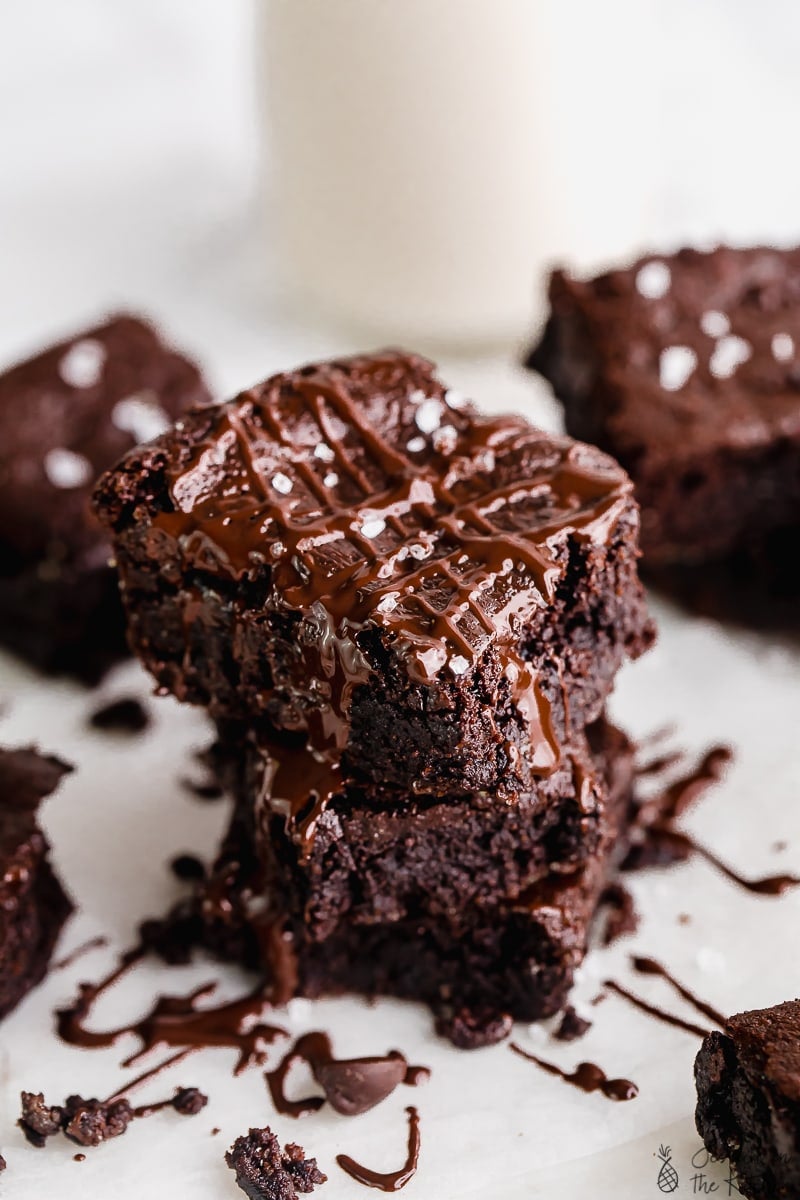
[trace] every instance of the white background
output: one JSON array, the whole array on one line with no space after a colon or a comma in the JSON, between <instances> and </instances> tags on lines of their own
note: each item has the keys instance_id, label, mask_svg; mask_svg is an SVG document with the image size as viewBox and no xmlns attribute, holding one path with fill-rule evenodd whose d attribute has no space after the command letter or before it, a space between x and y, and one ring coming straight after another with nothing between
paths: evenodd
<instances>
[{"instance_id":1,"label":"white background","mask_svg":"<svg viewBox=\"0 0 800 1200\"><path fill-rule=\"evenodd\" d=\"M262 155L252 70L255 51L249 7L231 0L28 0L0 8L0 356L4 362L111 309L128 306L151 314L203 360L220 395L306 357L359 347L358 335L308 323L279 280L280 255L269 219L269 164ZM624 1106L581 1095L497 1048L470 1056L432 1040L429 1016L412 1006L339 1002L292 1010L293 1029L330 1028L342 1053L376 1053L397 1046L435 1070L426 1089L397 1095L373 1113L352 1122L325 1114L298 1125L274 1117L258 1070L233 1081L231 1052L211 1051L180 1068L173 1082L208 1087L212 1104L197 1119L160 1115L76 1164L67 1142L33 1151L14 1127L20 1087L42 1089L55 1102L72 1090L103 1095L120 1085L123 1053L75 1051L50 1036L52 1008L71 996L77 979L103 971L111 955L102 951L51 978L0 1030L0 1145L10 1164L0 1188L9 1198L142 1196L203 1199L237 1194L221 1153L249 1125L270 1122L284 1139L299 1138L332 1179L321 1194L332 1199L365 1194L333 1164L340 1150L379 1168L398 1166L405 1152L404 1104L419 1103L424 1141L419 1174L405 1194L429 1200L469 1197L656 1197L657 1144L669 1141L682 1178L680 1195L691 1194L693 1038L659 1027L610 998L595 1011L592 1033L575 1047L549 1045L542 1032L518 1030L518 1038L568 1067L584 1056L640 1084L640 1099ZM655 136L659 150L652 237L797 236L795 7L685 1L664 8L662 34L652 46ZM202 806L183 795L176 782L207 735L201 715L155 700L156 728L136 742L85 734L84 719L96 700L66 684L46 685L6 658L0 664L3 742L36 741L79 765L45 811L58 865L81 909L62 940L64 950L100 931L124 947L141 916L161 910L176 892L164 865L177 850L209 852L225 820L222 806ZM777 640L727 632L659 605L661 644L647 659L623 673L614 712L636 735L675 721L677 742L694 750L719 740L733 743L739 757L727 780L690 820L691 828L747 873L800 869L797 647ZM580 994L585 1003L607 973L628 979L626 955L633 946L659 957L723 1011L774 1002L798 993L796 948L800 895L765 901L739 892L700 863L634 880L644 922L634 942L591 958ZM475 361L446 360L442 373L489 408L518 407L549 427L558 419L546 392L503 359ZM231 994L243 981L208 964L168 973L146 968L110 999L98 1019L111 1023L147 1008L155 989L178 991L215 976ZM105 695L149 687L131 665L105 684ZM602 99L572 74L572 119ZM672 1006L659 981L637 980L636 989Z\"/></svg>"}]
</instances>

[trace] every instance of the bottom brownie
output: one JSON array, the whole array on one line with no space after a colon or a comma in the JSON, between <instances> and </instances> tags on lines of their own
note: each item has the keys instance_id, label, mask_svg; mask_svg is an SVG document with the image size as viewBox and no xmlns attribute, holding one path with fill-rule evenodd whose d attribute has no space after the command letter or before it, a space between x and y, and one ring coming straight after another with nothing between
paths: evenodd
<instances>
[{"instance_id":1,"label":"bottom brownie","mask_svg":"<svg viewBox=\"0 0 800 1200\"><path fill-rule=\"evenodd\" d=\"M0 1017L4 1016L44 977L57 936L73 907L47 861L49 846L35 819L40 802L54 790L61 778L70 768L55 758L42 756L32 749L0 750Z\"/></svg>"},{"instance_id":2,"label":"bottom brownie","mask_svg":"<svg viewBox=\"0 0 800 1200\"><path fill-rule=\"evenodd\" d=\"M0 573L0 642L48 674L71 674L89 685L96 683L113 664L127 656L126 627L116 572L108 565L109 547L94 547L93 556L97 561L78 563L33 563L14 573Z\"/></svg>"},{"instance_id":3,"label":"bottom brownie","mask_svg":"<svg viewBox=\"0 0 800 1200\"><path fill-rule=\"evenodd\" d=\"M720 1159L729 1159L735 1164L740 1192L753 1200L796 1200L800 1195L800 999L768 1009L738 1014L727 1021L725 1033L714 1032L706 1038L695 1062L695 1076L698 1098L696 1113L697 1129L710 1153Z\"/></svg>"},{"instance_id":4,"label":"bottom brownie","mask_svg":"<svg viewBox=\"0 0 800 1200\"><path fill-rule=\"evenodd\" d=\"M345 917L323 931L309 922L292 875L264 842L255 853L251 810L261 797L240 796L226 845L205 892L206 937L218 951L266 965L275 978L277 992L283 1000L293 993L312 997L349 991L422 1000L437 1010L479 1010L487 1014L502 1012L521 1020L537 1020L562 1008L576 969L585 954L592 921L604 887L623 845L633 777L633 750L624 735L602 720L589 731L592 753L606 790L604 833L594 854L577 871L551 873L511 899L499 894L493 903L473 903L452 911L416 912L395 920L364 922Z\"/></svg>"}]
</instances>

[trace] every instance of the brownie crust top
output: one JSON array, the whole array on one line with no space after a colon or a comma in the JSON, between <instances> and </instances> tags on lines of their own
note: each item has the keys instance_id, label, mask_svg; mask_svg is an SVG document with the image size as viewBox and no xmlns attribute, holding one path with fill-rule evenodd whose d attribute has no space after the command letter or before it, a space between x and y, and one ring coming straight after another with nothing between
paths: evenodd
<instances>
[{"instance_id":1,"label":"brownie crust top","mask_svg":"<svg viewBox=\"0 0 800 1200\"><path fill-rule=\"evenodd\" d=\"M565 570L564 544L569 537L603 546L621 515L636 514L629 479L614 460L594 448L537 431L519 416L485 417L437 380L432 364L415 355L388 351L308 367L272 378L223 405L189 414L151 447L131 454L98 487L100 516L118 533L147 530L153 559L165 558L177 577L189 571L262 587L264 608L302 615L296 636L328 701L332 723L343 720L351 691L371 673L357 635L367 627L380 630L382 643L401 657L411 678L426 685L446 671L457 677L469 671L489 645L499 643L511 656L507 669L516 696L534 693L531 669L510 651L517 631L534 612L552 602ZM530 713L540 740L547 746L546 716Z\"/></svg>"}]
</instances>

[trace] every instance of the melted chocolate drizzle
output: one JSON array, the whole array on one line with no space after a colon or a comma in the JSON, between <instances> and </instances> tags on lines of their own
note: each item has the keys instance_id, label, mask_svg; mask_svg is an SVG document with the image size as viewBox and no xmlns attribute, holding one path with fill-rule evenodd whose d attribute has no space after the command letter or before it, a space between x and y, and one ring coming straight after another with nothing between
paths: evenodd
<instances>
[{"instance_id":1,"label":"melted chocolate drizzle","mask_svg":"<svg viewBox=\"0 0 800 1200\"><path fill-rule=\"evenodd\" d=\"M595 1064L588 1062L581 1062L574 1072L569 1073L558 1067L526 1051L515 1043L510 1043L510 1048L514 1053L536 1065L546 1072L559 1078L586 1093L598 1091L608 1099L616 1101L627 1101L638 1097L638 1086L630 1080L619 1078L609 1079L601 1068Z\"/></svg>"},{"instance_id":2,"label":"melted chocolate drizzle","mask_svg":"<svg viewBox=\"0 0 800 1200\"><path fill-rule=\"evenodd\" d=\"M376 1106L392 1093L400 1083L415 1087L430 1076L428 1068L408 1065L404 1056L398 1050L381 1057L366 1057L351 1059L336 1059L333 1054L330 1037L322 1032L311 1032L300 1037L276 1067L265 1075L274 1106L280 1114L297 1118L318 1111L326 1100L340 1113L347 1116L358 1115ZM298 1061L305 1061L310 1068L313 1076L323 1089L325 1097L313 1096L291 1101L286 1095L285 1084L289 1071Z\"/></svg>"},{"instance_id":3,"label":"melted chocolate drizzle","mask_svg":"<svg viewBox=\"0 0 800 1200\"><path fill-rule=\"evenodd\" d=\"M701 999L694 993L678 981L665 966L652 957L632 955L631 962L634 970L641 974L657 976L667 981L679 995L704 1016L724 1028L728 1019L715 1008Z\"/></svg>"},{"instance_id":4,"label":"melted chocolate drizzle","mask_svg":"<svg viewBox=\"0 0 800 1200\"><path fill-rule=\"evenodd\" d=\"M57 1030L63 1041L86 1048L111 1047L127 1034L135 1034L141 1041L140 1049L123 1061L123 1066L131 1066L156 1047L177 1048L181 1053L170 1061L177 1061L192 1051L210 1047L229 1046L240 1053L233 1073L238 1074L251 1064L262 1064L266 1057L266 1048L279 1037L288 1036L285 1029L255 1020L273 1007L263 987L259 988L241 998L212 1007L199 1008L198 1002L210 996L216 988L216 982L207 983L184 996L158 996L148 1014L138 1020L109 1030L97 1031L86 1026L96 1001L144 956L145 950L140 947L124 954L116 968L97 984L80 984L77 998L71 1006L57 1012Z\"/></svg>"},{"instance_id":5,"label":"melted chocolate drizzle","mask_svg":"<svg viewBox=\"0 0 800 1200\"><path fill-rule=\"evenodd\" d=\"M418 1113L416 1107L411 1106L405 1109L409 1119L408 1146L406 1161L398 1171L385 1173L377 1172L358 1163L348 1155L338 1154L336 1160L338 1165L352 1178L363 1185L381 1190L386 1193L398 1192L413 1178L417 1169L421 1142Z\"/></svg>"},{"instance_id":6,"label":"melted chocolate drizzle","mask_svg":"<svg viewBox=\"0 0 800 1200\"><path fill-rule=\"evenodd\" d=\"M734 755L729 747L715 746L706 753L695 768L681 776L663 790L640 805L637 814L640 840L633 844L622 866L622 870L633 870L652 865L665 865L677 861L684 861L694 854L703 858L731 881L748 892L766 896L778 896L800 884L800 877L785 873L752 879L741 875L691 835L674 827L674 823L720 778ZM665 769L674 762L674 756L667 755L661 760L649 765L652 773Z\"/></svg>"},{"instance_id":7,"label":"melted chocolate drizzle","mask_svg":"<svg viewBox=\"0 0 800 1200\"><path fill-rule=\"evenodd\" d=\"M82 943L72 951L56 962L52 964L51 969L52 971L65 969L70 966L81 957L95 949L104 947L108 945L108 938L103 935L98 935Z\"/></svg>"},{"instance_id":8,"label":"melted chocolate drizzle","mask_svg":"<svg viewBox=\"0 0 800 1200\"><path fill-rule=\"evenodd\" d=\"M646 1001L613 980L604 980L604 987L623 998L644 1013L672 1027L682 1029L701 1038L707 1037L711 1031L699 1026Z\"/></svg>"},{"instance_id":9,"label":"melted chocolate drizzle","mask_svg":"<svg viewBox=\"0 0 800 1200\"><path fill-rule=\"evenodd\" d=\"M152 526L179 543L186 567L267 583L272 608L303 614L297 633L298 661L279 666L274 685L294 702L295 728L309 730L313 744L337 755L346 745L352 692L372 674L359 634L368 627L382 629L416 681L427 684L448 666L469 668L492 642L501 642L511 666L512 697L529 722L534 767L546 774L560 758L549 707L532 667L515 653L519 621L553 599L564 568L550 542L557 534L602 541L630 501L630 483L618 467L600 453L565 440L546 439L518 417L484 418L446 392L424 359L388 352L371 357L312 367L272 379L211 412L201 437L167 476L173 511L155 514ZM429 412L445 437L418 438ZM193 620L191 598L183 611L187 629Z\"/></svg>"}]
</instances>

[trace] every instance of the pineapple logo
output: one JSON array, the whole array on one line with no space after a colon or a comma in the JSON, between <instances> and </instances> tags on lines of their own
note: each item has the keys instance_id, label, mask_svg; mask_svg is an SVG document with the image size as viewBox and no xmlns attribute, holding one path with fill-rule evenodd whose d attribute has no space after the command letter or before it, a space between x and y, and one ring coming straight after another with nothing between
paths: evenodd
<instances>
[{"instance_id":1,"label":"pineapple logo","mask_svg":"<svg viewBox=\"0 0 800 1200\"><path fill-rule=\"evenodd\" d=\"M671 1147L660 1145L658 1152L658 1157L662 1161L657 1180L658 1187L661 1192L667 1194L675 1193L679 1186L679 1176L671 1160Z\"/></svg>"}]
</instances>

